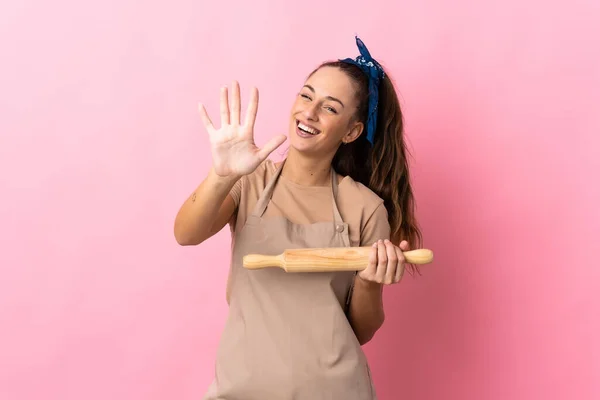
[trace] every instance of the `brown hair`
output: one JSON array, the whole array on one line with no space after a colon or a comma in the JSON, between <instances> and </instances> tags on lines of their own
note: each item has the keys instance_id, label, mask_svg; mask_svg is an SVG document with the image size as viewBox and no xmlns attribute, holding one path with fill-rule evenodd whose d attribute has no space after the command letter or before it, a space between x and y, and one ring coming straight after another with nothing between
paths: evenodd
<instances>
[{"instance_id":1,"label":"brown hair","mask_svg":"<svg viewBox=\"0 0 600 400\"><path fill-rule=\"evenodd\" d=\"M366 124L368 108L368 79L365 73L355 65L339 61L324 62L313 73L323 67L335 67L347 74L355 84L359 104L356 113L356 118L365 125L365 129L358 139L350 143L341 145L337 151L332 162L333 166L338 173L351 176L355 180L367 186L383 199L387 210L391 229L391 240L397 245L403 240L407 240L412 250L422 246L422 235L415 217L415 202L411 186L408 159L409 153L405 142L403 116L394 86L387 73L380 82L377 123L373 146L366 140ZM419 271L414 265L409 265L410 272Z\"/></svg>"}]
</instances>

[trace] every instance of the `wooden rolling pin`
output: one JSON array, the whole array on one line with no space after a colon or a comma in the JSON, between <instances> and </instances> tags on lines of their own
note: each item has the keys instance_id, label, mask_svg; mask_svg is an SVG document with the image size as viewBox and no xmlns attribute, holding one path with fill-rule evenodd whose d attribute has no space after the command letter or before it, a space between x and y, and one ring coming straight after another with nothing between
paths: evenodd
<instances>
[{"instance_id":1,"label":"wooden rolling pin","mask_svg":"<svg viewBox=\"0 0 600 400\"><path fill-rule=\"evenodd\" d=\"M372 249L372 247L362 247L322 248L289 249L278 255L272 256L256 254L250 254L243 257L243 266L248 269L259 269L269 267L277 267L281 268L287 272L319 272L342 271L360 271L367 267ZM426 249L417 249L403 252L406 264L426 264L433 262L433 251Z\"/></svg>"}]
</instances>

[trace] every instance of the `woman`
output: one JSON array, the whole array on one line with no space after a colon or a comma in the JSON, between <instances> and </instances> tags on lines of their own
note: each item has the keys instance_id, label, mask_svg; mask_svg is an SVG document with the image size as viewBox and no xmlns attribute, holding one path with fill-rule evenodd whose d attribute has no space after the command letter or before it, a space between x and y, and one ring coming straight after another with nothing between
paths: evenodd
<instances>
[{"instance_id":1,"label":"woman","mask_svg":"<svg viewBox=\"0 0 600 400\"><path fill-rule=\"evenodd\" d=\"M289 152L284 162L274 163L266 158L286 140L285 136L274 137L261 150L254 145L253 130L258 104L258 91L253 89L245 120L241 121L239 85L234 81L230 108L227 87L221 90L221 127L216 129L202 105L199 111L210 136L214 168L182 206L175 220L175 236L180 245L196 245L208 239L229 223L233 236L232 260L227 288L229 314L217 354L215 381L205 399L315 400L324 399L364 400L376 398L367 363L361 345L369 341L384 322L382 286L400 282L405 268L402 252L420 245L421 235L415 221L400 106L392 83L379 64L373 59L360 39L356 38L361 55L357 58L325 63L313 71L298 94L290 115ZM360 246L373 245L369 266L361 272L301 273L290 274L276 268L245 270L241 258L248 253L278 254L290 248Z\"/></svg>"}]
</instances>

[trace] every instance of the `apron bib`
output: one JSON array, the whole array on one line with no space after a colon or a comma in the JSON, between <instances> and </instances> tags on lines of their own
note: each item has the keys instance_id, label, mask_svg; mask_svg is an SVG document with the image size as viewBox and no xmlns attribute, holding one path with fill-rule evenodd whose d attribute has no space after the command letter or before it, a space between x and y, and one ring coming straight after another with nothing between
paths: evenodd
<instances>
[{"instance_id":1,"label":"apron bib","mask_svg":"<svg viewBox=\"0 0 600 400\"><path fill-rule=\"evenodd\" d=\"M247 271L242 264L242 256L252 253L274 255L282 253L285 249L325 247L350 247L347 224L343 221L336 202L337 192L337 176L333 168L331 172L333 222L320 222L312 224L294 224L284 217L263 217L284 164L282 162L259 198L255 208L240 231L235 234L230 275L230 295L229 314L217 351L215 378L204 400L376 400L366 358L346 316L355 273L351 271L315 273L287 273L278 267Z\"/></svg>"}]
</instances>

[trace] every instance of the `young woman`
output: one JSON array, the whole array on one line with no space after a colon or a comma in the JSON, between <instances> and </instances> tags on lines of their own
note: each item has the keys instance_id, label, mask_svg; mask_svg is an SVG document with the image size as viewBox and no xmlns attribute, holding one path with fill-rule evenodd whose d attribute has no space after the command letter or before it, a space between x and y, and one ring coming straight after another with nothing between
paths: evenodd
<instances>
[{"instance_id":1,"label":"young woman","mask_svg":"<svg viewBox=\"0 0 600 400\"><path fill-rule=\"evenodd\" d=\"M218 350L214 382L204 399L311 400L329 399L364 400L376 398L367 362L360 346L369 341L385 320L382 299L383 286L400 282L405 269L403 251L420 246L421 235L415 219L400 106L393 84L381 66L373 59L360 39L356 38L361 55L357 58L324 63L311 73L298 94L290 114L289 153L282 163L274 163L266 158L286 140L285 136L275 137L260 150L254 143L253 130L258 104L258 91L253 89L245 120L241 120L239 84L233 82L230 107L228 88L221 90L221 125L216 129L202 105L199 112L210 135L213 165L209 174L182 206L175 220L175 237L180 245L196 245L208 239L229 223L233 237L232 260L227 288L229 315ZM373 245L369 266L361 272L301 273L289 274L278 268L248 270L242 267L242 257L248 253L278 254L290 248L361 246Z\"/></svg>"}]
</instances>

